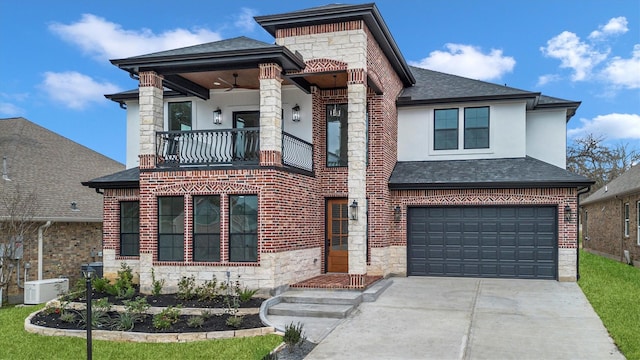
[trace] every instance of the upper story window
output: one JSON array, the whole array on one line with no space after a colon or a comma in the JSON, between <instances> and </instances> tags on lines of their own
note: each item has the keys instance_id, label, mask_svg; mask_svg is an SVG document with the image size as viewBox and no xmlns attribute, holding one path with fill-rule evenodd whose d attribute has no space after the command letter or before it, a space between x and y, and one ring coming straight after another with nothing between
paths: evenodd
<instances>
[{"instance_id":1,"label":"upper story window","mask_svg":"<svg viewBox=\"0 0 640 360\"><path fill-rule=\"evenodd\" d=\"M193 261L197 261L216 262L220 261L220 196L215 195L213 196L193 196Z\"/></svg>"},{"instance_id":2,"label":"upper story window","mask_svg":"<svg viewBox=\"0 0 640 360\"><path fill-rule=\"evenodd\" d=\"M184 200L182 196L173 196L171 197L158 197L158 253L157 257L159 261L184 261Z\"/></svg>"},{"instance_id":3,"label":"upper story window","mask_svg":"<svg viewBox=\"0 0 640 360\"><path fill-rule=\"evenodd\" d=\"M464 111L465 116L464 121L464 149L474 149L489 148L489 107L478 107L476 108L465 108Z\"/></svg>"},{"instance_id":4,"label":"upper story window","mask_svg":"<svg viewBox=\"0 0 640 360\"><path fill-rule=\"evenodd\" d=\"M186 101L184 102L172 102L168 103L168 115L169 131L186 131L192 129L192 101Z\"/></svg>"},{"instance_id":5,"label":"upper story window","mask_svg":"<svg viewBox=\"0 0 640 360\"><path fill-rule=\"evenodd\" d=\"M434 110L434 150L459 150L461 141L465 149L489 149L489 107L470 107L463 109L464 118L460 119L460 109L456 108L450 109L438 109ZM461 127L463 131L461 135L459 131Z\"/></svg>"},{"instance_id":6,"label":"upper story window","mask_svg":"<svg viewBox=\"0 0 640 360\"><path fill-rule=\"evenodd\" d=\"M326 108L326 116L327 122L326 135L326 155L327 167L343 167L348 166L347 146L348 138L348 112L347 104L329 104Z\"/></svg>"},{"instance_id":7,"label":"upper story window","mask_svg":"<svg viewBox=\"0 0 640 360\"><path fill-rule=\"evenodd\" d=\"M120 249L119 256L139 256L139 201L124 201L120 203Z\"/></svg>"},{"instance_id":8,"label":"upper story window","mask_svg":"<svg viewBox=\"0 0 640 360\"><path fill-rule=\"evenodd\" d=\"M441 150L458 149L458 109L436 109L434 115L434 150Z\"/></svg>"}]
</instances>

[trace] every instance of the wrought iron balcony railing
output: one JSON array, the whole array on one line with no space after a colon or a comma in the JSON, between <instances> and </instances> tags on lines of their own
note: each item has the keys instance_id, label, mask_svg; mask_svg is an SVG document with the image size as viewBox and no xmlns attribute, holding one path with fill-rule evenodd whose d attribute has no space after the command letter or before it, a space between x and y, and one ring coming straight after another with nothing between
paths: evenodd
<instances>
[{"instance_id":1,"label":"wrought iron balcony railing","mask_svg":"<svg viewBox=\"0 0 640 360\"><path fill-rule=\"evenodd\" d=\"M290 134L283 132L282 137L282 160L283 164L289 166L308 171L313 171L313 146L312 144Z\"/></svg>"}]
</instances>

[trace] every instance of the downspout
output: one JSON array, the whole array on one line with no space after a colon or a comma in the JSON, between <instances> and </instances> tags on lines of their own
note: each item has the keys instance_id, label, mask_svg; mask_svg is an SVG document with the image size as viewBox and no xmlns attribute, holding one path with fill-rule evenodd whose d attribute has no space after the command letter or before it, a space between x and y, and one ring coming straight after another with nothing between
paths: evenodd
<instances>
[{"instance_id":1,"label":"downspout","mask_svg":"<svg viewBox=\"0 0 640 360\"><path fill-rule=\"evenodd\" d=\"M579 245L580 230L580 223L579 219L580 213L580 195L584 194L589 192L592 186L590 185L584 188L583 188L577 192L577 217L576 226L577 230L576 234L577 238L577 244ZM579 262L580 258L579 254L580 254L579 250L580 250L579 246L578 247L576 253L576 280L577 282L580 278ZM584 245L584 238L583 240L583 247Z\"/></svg>"},{"instance_id":2,"label":"downspout","mask_svg":"<svg viewBox=\"0 0 640 360\"><path fill-rule=\"evenodd\" d=\"M47 221L46 223L38 228L38 280L42 280L43 276L43 234L44 230L51 226L52 222L53 221Z\"/></svg>"}]
</instances>

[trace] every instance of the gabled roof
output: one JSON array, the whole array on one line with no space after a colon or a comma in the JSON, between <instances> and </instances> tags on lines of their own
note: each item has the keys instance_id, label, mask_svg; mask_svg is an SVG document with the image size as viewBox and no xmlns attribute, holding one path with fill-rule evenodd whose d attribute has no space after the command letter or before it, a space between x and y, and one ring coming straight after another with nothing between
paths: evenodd
<instances>
[{"instance_id":1,"label":"gabled roof","mask_svg":"<svg viewBox=\"0 0 640 360\"><path fill-rule=\"evenodd\" d=\"M416 81L415 86L404 88L397 101L398 107L447 103L520 99L527 101L527 109L552 108L568 108L567 120L574 115L576 110L580 103L573 101L556 98L544 95L538 92L533 92L464 77L411 66Z\"/></svg>"},{"instance_id":2,"label":"gabled roof","mask_svg":"<svg viewBox=\"0 0 640 360\"><path fill-rule=\"evenodd\" d=\"M388 28L377 7L374 3L356 5L338 4L332 4L279 14L253 17L257 22L275 38L277 29L281 29L356 20L363 20L405 86L410 86L415 82L412 73Z\"/></svg>"},{"instance_id":3,"label":"gabled roof","mask_svg":"<svg viewBox=\"0 0 640 360\"><path fill-rule=\"evenodd\" d=\"M412 189L451 189L474 188L543 188L576 187L588 186L594 182L580 175L571 173L561 168L530 157L518 158L439 161L421 161L397 162L389 181L389 188L393 190Z\"/></svg>"},{"instance_id":4,"label":"gabled roof","mask_svg":"<svg viewBox=\"0 0 640 360\"><path fill-rule=\"evenodd\" d=\"M617 196L621 196L632 193L640 193L640 164L637 164L592 194L580 204L582 205L586 205Z\"/></svg>"},{"instance_id":5,"label":"gabled roof","mask_svg":"<svg viewBox=\"0 0 640 360\"><path fill-rule=\"evenodd\" d=\"M135 167L97 178L83 182L82 185L92 188L99 189L133 188L139 188L139 180L140 174L139 167Z\"/></svg>"},{"instance_id":6,"label":"gabled roof","mask_svg":"<svg viewBox=\"0 0 640 360\"><path fill-rule=\"evenodd\" d=\"M102 222L102 196L91 189L82 186L80 182L124 169L124 165L27 120L23 118L11 118L9 119L0 119L0 162L2 157L7 157L7 175L11 181L0 179L0 191L16 191L17 187L21 193L26 194L33 192L37 193L38 210L34 220L43 221L49 220L70 222L77 221ZM71 202L76 202L79 211L71 211ZM4 215L0 207L0 219Z\"/></svg>"}]
</instances>

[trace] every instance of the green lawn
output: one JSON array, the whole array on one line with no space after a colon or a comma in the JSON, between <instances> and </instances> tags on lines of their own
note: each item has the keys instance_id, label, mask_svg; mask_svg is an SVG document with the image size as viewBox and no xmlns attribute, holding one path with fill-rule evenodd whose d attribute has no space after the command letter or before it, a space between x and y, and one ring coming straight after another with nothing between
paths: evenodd
<instances>
[{"instance_id":1,"label":"green lawn","mask_svg":"<svg viewBox=\"0 0 640 360\"><path fill-rule=\"evenodd\" d=\"M273 335L266 336L182 343L162 344L113 342L93 340L93 359L226 359L261 359L282 342L281 336ZM0 307L0 359L86 359L86 340L81 338L43 336L27 333L24 329L24 319L32 312L40 307Z\"/></svg>"},{"instance_id":2,"label":"green lawn","mask_svg":"<svg viewBox=\"0 0 640 360\"><path fill-rule=\"evenodd\" d=\"M580 276L579 284L591 304L601 319L620 350L630 360L640 360L640 269L596 255L591 254L581 250L580 257Z\"/></svg>"}]
</instances>

